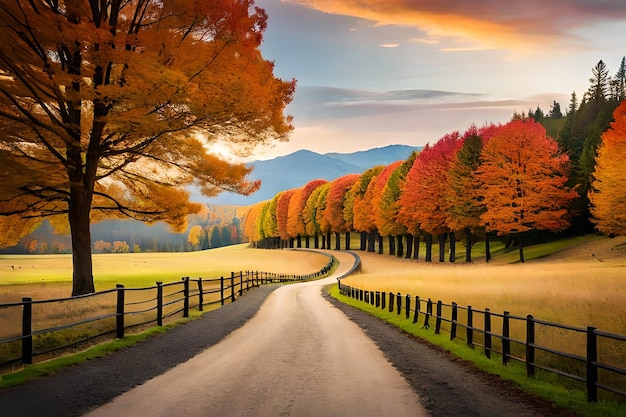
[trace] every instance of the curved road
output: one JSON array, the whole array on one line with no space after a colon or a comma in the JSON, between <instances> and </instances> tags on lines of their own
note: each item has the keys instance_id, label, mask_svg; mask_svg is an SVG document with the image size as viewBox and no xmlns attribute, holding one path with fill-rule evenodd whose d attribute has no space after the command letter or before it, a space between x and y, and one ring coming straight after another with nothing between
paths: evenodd
<instances>
[{"instance_id":1,"label":"curved road","mask_svg":"<svg viewBox=\"0 0 626 417\"><path fill-rule=\"evenodd\" d=\"M322 297L321 287L334 282L352 267L355 258L349 253L332 251L341 264L332 277L321 280L283 286L271 293L257 314L246 324L229 335L219 343L174 368L119 396L112 401L90 412L88 417L161 416L253 416L257 417L272 416L407 416L418 417L427 415L417 395L363 330Z\"/></svg>"}]
</instances>

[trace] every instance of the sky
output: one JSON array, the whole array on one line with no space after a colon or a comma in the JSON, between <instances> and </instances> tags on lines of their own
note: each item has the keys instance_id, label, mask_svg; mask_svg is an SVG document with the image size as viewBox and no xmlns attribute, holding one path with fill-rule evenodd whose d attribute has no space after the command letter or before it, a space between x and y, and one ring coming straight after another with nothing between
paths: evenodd
<instances>
[{"instance_id":1,"label":"sky","mask_svg":"<svg viewBox=\"0 0 626 417\"><path fill-rule=\"evenodd\" d=\"M291 140L255 150L248 160L267 160L305 148L319 153L337 152L346 153L394 144L421 146L434 143L447 132L464 131L472 125L507 122L515 111L519 113L540 107L547 113L555 100L565 112L573 91L580 99L588 88L592 68L603 59L611 75L615 74L626 51L626 0L527 0L522 1L476 0L256 0L255 4L268 12L268 25L261 48L264 58L275 62L274 75L286 80L297 79L296 93L285 113L294 116Z\"/></svg>"}]
</instances>

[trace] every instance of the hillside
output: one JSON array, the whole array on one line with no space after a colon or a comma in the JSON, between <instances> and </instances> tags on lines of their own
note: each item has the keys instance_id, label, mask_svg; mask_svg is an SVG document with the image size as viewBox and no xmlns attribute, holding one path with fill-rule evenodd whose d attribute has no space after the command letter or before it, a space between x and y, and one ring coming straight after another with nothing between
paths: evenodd
<instances>
[{"instance_id":1,"label":"hillside","mask_svg":"<svg viewBox=\"0 0 626 417\"><path fill-rule=\"evenodd\" d=\"M232 193L223 193L214 198L206 199L199 195L193 196L196 200L214 205L233 205L246 206L262 201L270 199L277 193L284 190L301 187L310 181L318 178L325 179L330 181L347 174L355 173L359 174L367 169L377 165L387 165L395 161L407 159L413 151L420 148L403 145L389 145L389 146L351 153L336 153L320 154L306 150L301 150L288 155L265 161L254 161L248 165L254 168L251 179L260 179L262 183L260 190L250 196L242 196Z\"/></svg>"}]
</instances>

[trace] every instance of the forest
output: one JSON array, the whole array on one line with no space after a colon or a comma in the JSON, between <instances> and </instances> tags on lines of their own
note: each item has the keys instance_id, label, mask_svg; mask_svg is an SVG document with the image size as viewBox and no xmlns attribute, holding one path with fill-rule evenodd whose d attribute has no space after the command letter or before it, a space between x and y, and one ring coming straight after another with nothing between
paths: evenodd
<instances>
[{"instance_id":1,"label":"forest","mask_svg":"<svg viewBox=\"0 0 626 417\"><path fill-rule=\"evenodd\" d=\"M612 78L602 60L593 67L589 88L580 101L573 91L565 116L556 100L547 114L540 109L514 114L507 124L472 126L464 133L449 133L406 160L385 166L372 167L361 174L350 174L331 181L313 181L300 188L279 192L270 200L252 206L245 220L244 232L250 242L259 247L291 247L304 236L307 248L311 237L316 247L331 248L331 233L336 235L336 248L340 248L339 234L361 233L361 249L374 250L374 242L389 237L390 253L417 258L420 238L426 243L426 261L432 261L431 247L434 236L439 240L439 261L444 262L444 243L450 239L450 261L454 262L454 246L457 238L465 238L466 261L471 262L471 245L480 239L486 242L488 261L490 236L506 237L508 245L519 247L520 261L524 261L523 250L525 238L544 240L557 234L585 234L597 231L609 235L626 234L626 218L619 218L626 195L620 168L626 143L626 57Z\"/></svg>"}]
</instances>

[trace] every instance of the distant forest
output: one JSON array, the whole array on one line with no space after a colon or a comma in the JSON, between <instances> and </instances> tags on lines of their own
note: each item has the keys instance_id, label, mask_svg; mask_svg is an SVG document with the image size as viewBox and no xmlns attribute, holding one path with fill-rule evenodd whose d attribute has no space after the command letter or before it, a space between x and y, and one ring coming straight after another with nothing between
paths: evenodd
<instances>
[{"instance_id":1,"label":"distant forest","mask_svg":"<svg viewBox=\"0 0 626 417\"><path fill-rule=\"evenodd\" d=\"M198 214L189 216L187 230L182 233L172 233L166 224L161 222L150 225L134 220L106 220L92 225L93 253L163 252L177 252L203 250L241 243L244 241L240 225L245 209L230 207L208 205ZM59 254L71 252L70 234L58 233L50 222L44 221L35 231L24 237L13 247L0 249L0 253L9 254Z\"/></svg>"}]
</instances>

